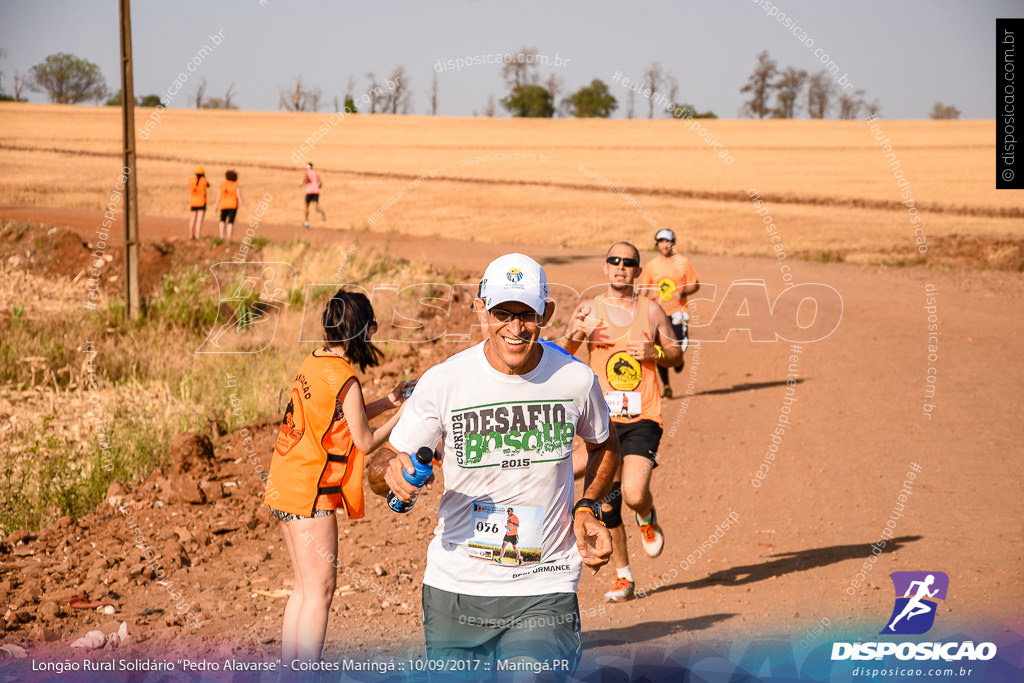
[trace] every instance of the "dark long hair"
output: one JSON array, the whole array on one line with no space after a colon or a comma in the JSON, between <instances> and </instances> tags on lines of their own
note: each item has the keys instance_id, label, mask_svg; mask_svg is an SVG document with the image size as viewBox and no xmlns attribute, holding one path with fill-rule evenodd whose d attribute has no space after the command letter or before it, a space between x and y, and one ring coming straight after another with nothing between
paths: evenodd
<instances>
[{"instance_id":1,"label":"dark long hair","mask_svg":"<svg viewBox=\"0 0 1024 683\"><path fill-rule=\"evenodd\" d=\"M384 355L369 339L369 326L376 321L370 300L363 293L347 291L341 287L327 303L322 318L325 342L330 347L341 346L350 362L359 366L360 371L379 365Z\"/></svg>"}]
</instances>

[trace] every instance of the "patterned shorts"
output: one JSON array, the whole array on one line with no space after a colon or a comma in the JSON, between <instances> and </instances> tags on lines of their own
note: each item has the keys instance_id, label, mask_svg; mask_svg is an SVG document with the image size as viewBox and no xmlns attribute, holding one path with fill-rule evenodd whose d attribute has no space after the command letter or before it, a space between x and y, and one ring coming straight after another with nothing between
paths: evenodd
<instances>
[{"instance_id":1,"label":"patterned shorts","mask_svg":"<svg viewBox=\"0 0 1024 683\"><path fill-rule=\"evenodd\" d=\"M317 518L322 517L326 517L334 514L336 510L322 510L318 509L313 511L313 515L310 517L283 512L270 507L271 511L274 518L284 523L305 519Z\"/></svg>"}]
</instances>

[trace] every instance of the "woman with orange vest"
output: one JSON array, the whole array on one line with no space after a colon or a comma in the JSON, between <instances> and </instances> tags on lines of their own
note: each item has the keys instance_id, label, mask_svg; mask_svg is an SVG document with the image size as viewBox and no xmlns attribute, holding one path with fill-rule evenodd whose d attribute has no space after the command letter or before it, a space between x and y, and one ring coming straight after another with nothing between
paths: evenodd
<instances>
[{"instance_id":1,"label":"woman with orange vest","mask_svg":"<svg viewBox=\"0 0 1024 683\"><path fill-rule=\"evenodd\" d=\"M366 405L353 364L361 370L378 365L384 354L369 341L378 328L371 305L366 295L340 290L328 301L322 319L325 343L310 354L299 367L275 447L266 484L265 500L275 518L282 522L283 535L294 570L294 588L285 609L282 637L282 661L320 659L337 576L338 526L335 510L343 509L351 520L363 517L364 507L362 488L364 454L372 452L387 441L401 411L375 430L370 428L369 419L401 405L412 382L402 382L386 396Z\"/></svg>"},{"instance_id":2,"label":"woman with orange vest","mask_svg":"<svg viewBox=\"0 0 1024 683\"><path fill-rule=\"evenodd\" d=\"M233 226L237 212L242 206L242 194L237 182L238 176L234 170L228 170L225 175L226 180L220 184L217 207L220 212L219 235L220 239L230 241L233 233Z\"/></svg>"},{"instance_id":3,"label":"woman with orange vest","mask_svg":"<svg viewBox=\"0 0 1024 683\"><path fill-rule=\"evenodd\" d=\"M209 183L204 174L203 166L197 166L194 176L190 179L190 208L191 212L189 230L190 239L196 240L201 239L201 231L207 204L207 190Z\"/></svg>"}]
</instances>

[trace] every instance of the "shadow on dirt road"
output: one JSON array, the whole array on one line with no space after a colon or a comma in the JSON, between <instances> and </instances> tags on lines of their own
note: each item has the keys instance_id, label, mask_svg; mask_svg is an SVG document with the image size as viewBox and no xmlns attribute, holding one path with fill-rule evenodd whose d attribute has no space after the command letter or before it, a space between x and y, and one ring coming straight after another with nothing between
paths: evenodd
<instances>
[{"instance_id":1,"label":"shadow on dirt road","mask_svg":"<svg viewBox=\"0 0 1024 683\"><path fill-rule=\"evenodd\" d=\"M800 571L805 571L852 559L865 559L872 556L872 543L832 546L770 556L779 558L759 564L739 566L716 572L702 579L688 582L677 582L649 592L665 592L681 588L696 589L719 585L739 586ZM880 554L886 554L898 550L908 543L921 540L922 536L906 536L889 540Z\"/></svg>"}]
</instances>

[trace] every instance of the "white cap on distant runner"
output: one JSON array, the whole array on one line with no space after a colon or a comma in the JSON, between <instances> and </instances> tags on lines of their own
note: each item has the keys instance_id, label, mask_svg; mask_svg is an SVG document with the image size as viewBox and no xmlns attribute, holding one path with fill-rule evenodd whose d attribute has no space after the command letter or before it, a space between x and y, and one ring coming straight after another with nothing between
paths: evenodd
<instances>
[{"instance_id":1,"label":"white cap on distant runner","mask_svg":"<svg viewBox=\"0 0 1024 683\"><path fill-rule=\"evenodd\" d=\"M525 304L538 313L543 314L548 298L548 282L544 269L533 259L521 253L510 253L502 256L492 261L487 267L480 284L480 297L484 300L487 311L499 304L514 301Z\"/></svg>"},{"instance_id":2,"label":"white cap on distant runner","mask_svg":"<svg viewBox=\"0 0 1024 683\"><path fill-rule=\"evenodd\" d=\"M671 229L663 228L658 231L655 236L655 242L659 241L663 239L675 243L676 239L675 233Z\"/></svg>"}]
</instances>

